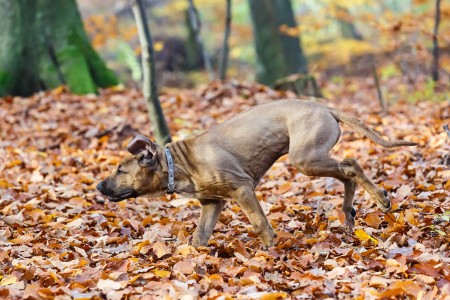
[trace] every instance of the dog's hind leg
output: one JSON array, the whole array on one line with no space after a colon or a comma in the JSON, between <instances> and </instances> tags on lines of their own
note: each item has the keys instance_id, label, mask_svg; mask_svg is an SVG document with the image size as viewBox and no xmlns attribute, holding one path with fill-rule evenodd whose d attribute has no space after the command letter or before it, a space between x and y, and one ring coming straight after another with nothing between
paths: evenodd
<instances>
[{"instance_id":1,"label":"dog's hind leg","mask_svg":"<svg viewBox=\"0 0 450 300\"><path fill-rule=\"evenodd\" d=\"M343 160L340 164L340 168L342 172L346 177L351 178L364 188L375 201L378 206L383 212L388 212L391 208L391 204L389 199L385 190L379 189L367 176L364 172L362 168L354 158L348 158Z\"/></svg>"},{"instance_id":2,"label":"dog's hind leg","mask_svg":"<svg viewBox=\"0 0 450 300\"><path fill-rule=\"evenodd\" d=\"M225 204L225 200L208 200L202 199L200 201L201 205L201 210L200 219L198 223L197 227L193 235L192 246L206 246L216 224L220 214Z\"/></svg>"},{"instance_id":3,"label":"dog's hind leg","mask_svg":"<svg viewBox=\"0 0 450 300\"><path fill-rule=\"evenodd\" d=\"M390 210L390 201L385 191L380 189L369 179L355 159L348 158L339 163L339 162L326 155L318 155L318 153L314 153L314 155L305 155L301 160L294 160L293 165L297 167L302 173L309 176L332 177L337 179L344 183L345 189L343 208L343 210L346 215L346 223L350 228L353 224L355 212L352 207L353 200L355 192L356 183L362 186L371 196L382 211L386 212Z\"/></svg>"},{"instance_id":4,"label":"dog's hind leg","mask_svg":"<svg viewBox=\"0 0 450 300\"><path fill-rule=\"evenodd\" d=\"M299 169L304 174L308 176L328 177L332 177L341 181L344 185L345 190L344 193L344 199L342 207L342 211L345 213L346 219L346 224L351 230L354 225L354 219L356 215L356 212L353 207L353 202L356 189L356 182L351 178L346 176L341 170L339 162L326 155L324 155L319 158L315 157L314 159L301 159L297 161L294 161L293 165ZM290 158L292 163L293 158Z\"/></svg>"},{"instance_id":5,"label":"dog's hind leg","mask_svg":"<svg viewBox=\"0 0 450 300\"><path fill-rule=\"evenodd\" d=\"M353 202L356 190L356 182L351 179L340 179L341 182L343 182L345 190L344 191L344 199L342 207L342 211L345 213L346 219L346 225L350 228L348 229L353 229L354 225L354 219L356 215L356 211L353 207Z\"/></svg>"}]
</instances>

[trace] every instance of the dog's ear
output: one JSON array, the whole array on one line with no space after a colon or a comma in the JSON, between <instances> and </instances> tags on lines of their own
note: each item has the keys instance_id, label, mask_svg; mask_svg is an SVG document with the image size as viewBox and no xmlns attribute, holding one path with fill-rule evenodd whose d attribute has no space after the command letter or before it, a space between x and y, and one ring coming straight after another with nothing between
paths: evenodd
<instances>
[{"instance_id":1,"label":"dog's ear","mask_svg":"<svg viewBox=\"0 0 450 300\"><path fill-rule=\"evenodd\" d=\"M156 144L146 137L142 135L138 135L128 144L127 149L131 154L136 155L141 155L139 161L139 165L144 166L152 166L155 161L157 146Z\"/></svg>"}]
</instances>

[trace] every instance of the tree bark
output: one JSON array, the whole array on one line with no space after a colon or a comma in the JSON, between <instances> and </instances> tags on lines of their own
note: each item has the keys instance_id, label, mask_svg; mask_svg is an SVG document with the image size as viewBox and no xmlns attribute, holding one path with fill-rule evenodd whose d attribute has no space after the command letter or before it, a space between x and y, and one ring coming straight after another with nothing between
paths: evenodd
<instances>
[{"instance_id":1,"label":"tree bark","mask_svg":"<svg viewBox=\"0 0 450 300\"><path fill-rule=\"evenodd\" d=\"M11 94L11 95L28 96L39 89L39 79L37 75L37 69L34 48L34 40L36 33L34 25L36 17L36 2L24 0L0 0L0 96Z\"/></svg>"},{"instance_id":2,"label":"tree bark","mask_svg":"<svg viewBox=\"0 0 450 300\"><path fill-rule=\"evenodd\" d=\"M134 0L132 7L133 14L136 22L141 49L143 76L143 93L146 100L150 119L157 143L162 146L167 143L172 141L167 124L159 101L157 88L154 55L154 51L151 33L147 21L143 6L142 0Z\"/></svg>"},{"instance_id":3,"label":"tree bark","mask_svg":"<svg viewBox=\"0 0 450 300\"><path fill-rule=\"evenodd\" d=\"M439 55L438 34L438 30L440 22L440 0L436 0L435 13L435 22L433 36L433 56L432 77L433 79L436 83L439 79Z\"/></svg>"},{"instance_id":4,"label":"tree bark","mask_svg":"<svg viewBox=\"0 0 450 300\"><path fill-rule=\"evenodd\" d=\"M228 65L229 53L229 38L231 31L231 22L232 16L231 12L232 8L232 4L231 0L226 0L226 19L225 24L224 37L222 49L221 62L219 68L219 76L222 81L226 79L226 74Z\"/></svg>"},{"instance_id":5,"label":"tree bark","mask_svg":"<svg viewBox=\"0 0 450 300\"><path fill-rule=\"evenodd\" d=\"M208 73L210 80L215 80L214 70L213 70L210 58L202 41L200 36L201 28L201 20L198 11L193 2L193 0L188 0L189 4L188 14L191 25L194 31L196 41L199 49L202 51L203 61L205 68Z\"/></svg>"},{"instance_id":6,"label":"tree bark","mask_svg":"<svg viewBox=\"0 0 450 300\"><path fill-rule=\"evenodd\" d=\"M297 28L290 0L249 0L254 36L256 52L258 59L258 68L257 76L259 81L265 84L272 84L278 79L296 73L307 73L307 61L300 44L300 38L280 31L282 27L293 29Z\"/></svg>"},{"instance_id":7,"label":"tree bark","mask_svg":"<svg viewBox=\"0 0 450 300\"><path fill-rule=\"evenodd\" d=\"M116 77L107 67L92 47L84 30L80 15L75 0L35 0L31 1L21 0L17 1L7 0L0 0L0 49L0 96L9 94L26 96L45 88L53 88L62 84L67 84L72 92L81 94L97 92L97 87L105 87L118 84Z\"/></svg>"},{"instance_id":8,"label":"tree bark","mask_svg":"<svg viewBox=\"0 0 450 300\"><path fill-rule=\"evenodd\" d=\"M188 7L185 12L185 26L187 30L186 44L187 60L187 69L190 70L199 69L204 67L202 49L199 49L199 45L197 43L196 37L196 33L192 25L190 18L190 11Z\"/></svg>"}]
</instances>

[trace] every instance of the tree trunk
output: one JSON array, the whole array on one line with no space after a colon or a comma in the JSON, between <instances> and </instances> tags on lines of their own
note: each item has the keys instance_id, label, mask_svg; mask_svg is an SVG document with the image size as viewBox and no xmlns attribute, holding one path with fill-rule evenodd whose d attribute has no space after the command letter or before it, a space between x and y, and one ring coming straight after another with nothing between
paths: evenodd
<instances>
[{"instance_id":1,"label":"tree trunk","mask_svg":"<svg viewBox=\"0 0 450 300\"><path fill-rule=\"evenodd\" d=\"M256 52L258 59L258 72L257 76L259 81L265 84L272 84L278 79L296 73L307 73L307 61L300 44L300 37L280 31L281 28L296 29L297 25L294 16L290 0L249 0L252 20Z\"/></svg>"},{"instance_id":2,"label":"tree trunk","mask_svg":"<svg viewBox=\"0 0 450 300\"><path fill-rule=\"evenodd\" d=\"M14 95L27 96L39 89L39 80L37 76L37 69L34 48L34 39L38 36L34 26L36 14L36 2L24 0L0 0L0 97L9 94Z\"/></svg>"},{"instance_id":3,"label":"tree trunk","mask_svg":"<svg viewBox=\"0 0 450 300\"><path fill-rule=\"evenodd\" d=\"M72 92L81 94L97 92L97 87L105 87L118 84L116 77L107 67L92 47L84 30L80 15L75 0L39 0L31 1L21 0L17 1L5 0L0 0L0 25L3 29L0 33L0 82L0 96L8 94L26 96L43 88L53 88L62 84L67 84Z\"/></svg>"},{"instance_id":4,"label":"tree trunk","mask_svg":"<svg viewBox=\"0 0 450 300\"><path fill-rule=\"evenodd\" d=\"M185 26L187 30L186 44L187 60L187 69L190 70L199 69L204 67L203 60L202 52L197 43L195 30L192 26L190 19L189 8L185 12Z\"/></svg>"},{"instance_id":5,"label":"tree trunk","mask_svg":"<svg viewBox=\"0 0 450 300\"><path fill-rule=\"evenodd\" d=\"M193 2L193 0L188 0L189 4L188 12L188 16L193 30L195 35L196 42L198 46L198 49L202 50L203 62L206 70L209 76L210 80L215 80L214 70L213 70L210 58L202 41L200 36L201 28L201 20L198 11Z\"/></svg>"},{"instance_id":6,"label":"tree trunk","mask_svg":"<svg viewBox=\"0 0 450 300\"><path fill-rule=\"evenodd\" d=\"M132 7L134 17L136 22L141 49L143 77L143 93L146 100L150 118L157 143L162 146L171 141L169 130L159 101L156 80L156 76L154 55L154 51L151 33L147 21L143 6L142 0L134 0Z\"/></svg>"},{"instance_id":7,"label":"tree trunk","mask_svg":"<svg viewBox=\"0 0 450 300\"><path fill-rule=\"evenodd\" d=\"M438 35L438 31L440 20L440 0L436 0L435 15L435 22L433 36L433 56L432 77L433 79L436 83L439 79L439 54Z\"/></svg>"},{"instance_id":8,"label":"tree trunk","mask_svg":"<svg viewBox=\"0 0 450 300\"><path fill-rule=\"evenodd\" d=\"M226 79L226 74L228 65L229 51L229 38L231 30L231 23L232 13L231 15L232 4L231 0L226 0L226 19L225 24L224 37L222 49L221 62L219 68L219 77L222 81Z\"/></svg>"}]
</instances>

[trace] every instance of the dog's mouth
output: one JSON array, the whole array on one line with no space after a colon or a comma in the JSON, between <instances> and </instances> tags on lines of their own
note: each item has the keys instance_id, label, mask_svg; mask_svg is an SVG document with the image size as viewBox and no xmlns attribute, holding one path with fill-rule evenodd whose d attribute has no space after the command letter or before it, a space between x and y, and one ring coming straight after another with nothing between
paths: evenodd
<instances>
[{"instance_id":1,"label":"dog's mouth","mask_svg":"<svg viewBox=\"0 0 450 300\"><path fill-rule=\"evenodd\" d=\"M131 198L134 198L138 196L138 192L135 190L129 190L116 195L108 195L107 197L110 201L115 202L117 202Z\"/></svg>"}]
</instances>

